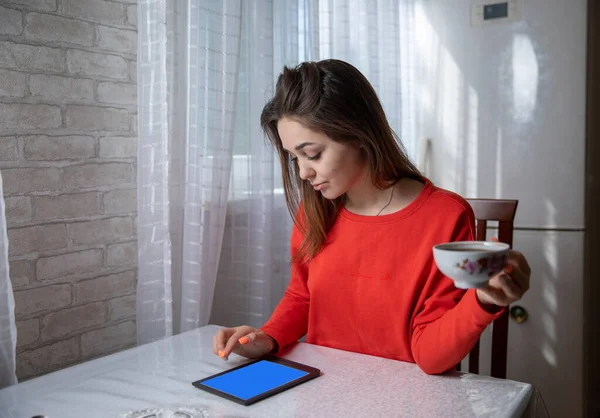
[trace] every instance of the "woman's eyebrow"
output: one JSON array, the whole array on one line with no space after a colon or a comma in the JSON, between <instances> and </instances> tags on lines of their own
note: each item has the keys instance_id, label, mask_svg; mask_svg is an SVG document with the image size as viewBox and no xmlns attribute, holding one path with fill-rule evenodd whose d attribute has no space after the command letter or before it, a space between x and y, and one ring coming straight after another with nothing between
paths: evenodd
<instances>
[{"instance_id":1,"label":"woman's eyebrow","mask_svg":"<svg viewBox=\"0 0 600 418\"><path fill-rule=\"evenodd\" d=\"M314 143L308 142L303 142L295 147L295 150L299 150L298 151L309 145L314 145Z\"/></svg>"}]
</instances>

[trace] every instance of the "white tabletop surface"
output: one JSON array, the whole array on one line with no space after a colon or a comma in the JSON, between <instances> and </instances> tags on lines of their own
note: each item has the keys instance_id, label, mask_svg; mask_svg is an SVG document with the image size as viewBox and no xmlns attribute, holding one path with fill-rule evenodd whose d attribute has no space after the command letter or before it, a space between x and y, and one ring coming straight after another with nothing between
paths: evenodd
<instances>
[{"instance_id":1,"label":"white tabletop surface","mask_svg":"<svg viewBox=\"0 0 600 418\"><path fill-rule=\"evenodd\" d=\"M284 357L318 368L323 372L320 377L250 406L242 406L192 387L192 382L241 364L247 360L233 354L226 363L211 352L211 339L219 327L209 326L202 328L65 369L0 390L0 418L30 418L36 415L44 415L49 418L93 417L119 417L132 410L181 406L202 408L212 417L443 417L521 417L532 395L532 385L517 382L461 373L433 376L425 375L416 365L301 343L294 346Z\"/></svg>"}]
</instances>

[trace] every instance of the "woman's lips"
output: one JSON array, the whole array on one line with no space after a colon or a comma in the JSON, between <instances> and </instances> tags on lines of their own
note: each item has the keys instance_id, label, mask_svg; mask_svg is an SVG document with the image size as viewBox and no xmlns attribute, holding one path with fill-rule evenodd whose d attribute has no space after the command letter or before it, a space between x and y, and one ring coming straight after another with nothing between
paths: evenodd
<instances>
[{"instance_id":1,"label":"woman's lips","mask_svg":"<svg viewBox=\"0 0 600 418\"><path fill-rule=\"evenodd\" d=\"M313 186L315 190L320 190L325 187L326 182L321 182L323 183L319 183L314 185Z\"/></svg>"}]
</instances>

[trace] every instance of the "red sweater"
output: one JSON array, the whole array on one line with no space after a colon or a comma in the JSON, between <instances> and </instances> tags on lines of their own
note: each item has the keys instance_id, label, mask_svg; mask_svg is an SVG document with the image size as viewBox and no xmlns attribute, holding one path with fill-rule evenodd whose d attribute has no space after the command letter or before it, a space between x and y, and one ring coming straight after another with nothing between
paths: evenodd
<instances>
[{"instance_id":1,"label":"red sweater","mask_svg":"<svg viewBox=\"0 0 600 418\"><path fill-rule=\"evenodd\" d=\"M329 233L322 251L308 263L293 265L291 280L283 298L262 330L276 340L280 349L306 335L308 343L409 362L417 363L425 373L436 374L449 370L467 355L483 331L502 311L492 314L481 308L474 290L465 291L454 287L454 283L440 272L433 259L432 246L443 242L474 239L474 215L468 203L457 194L437 188L427 180L422 192L409 206L395 213L376 217L359 215L343 210ZM303 236L295 226L291 238L292 255L301 246Z\"/></svg>"}]
</instances>

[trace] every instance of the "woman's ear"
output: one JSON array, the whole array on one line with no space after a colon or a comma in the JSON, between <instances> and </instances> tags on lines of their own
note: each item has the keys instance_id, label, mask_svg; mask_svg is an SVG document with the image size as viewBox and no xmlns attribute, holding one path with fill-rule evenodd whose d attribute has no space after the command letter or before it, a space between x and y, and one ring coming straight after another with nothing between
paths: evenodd
<instances>
[{"instance_id":1,"label":"woman's ear","mask_svg":"<svg viewBox=\"0 0 600 418\"><path fill-rule=\"evenodd\" d=\"M362 158L365 159L367 158L368 154L367 148L366 145L362 144L359 144L358 147L358 149Z\"/></svg>"}]
</instances>

